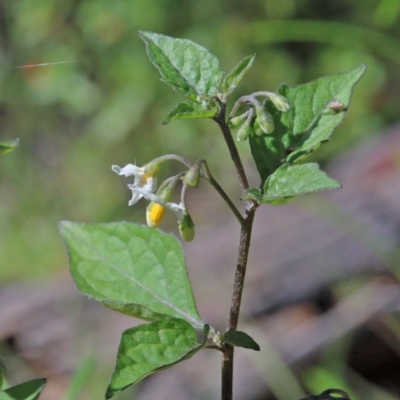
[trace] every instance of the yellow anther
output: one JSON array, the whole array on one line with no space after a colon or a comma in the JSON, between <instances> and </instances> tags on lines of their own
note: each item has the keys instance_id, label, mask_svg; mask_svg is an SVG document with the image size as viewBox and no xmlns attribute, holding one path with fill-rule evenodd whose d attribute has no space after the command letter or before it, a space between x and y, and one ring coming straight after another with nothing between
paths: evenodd
<instances>
[{"instance_id":1,"label":"yellow anther","mask_svg":"<svg viewBox=\"0 0 400 400\"><path fill-rule=\"evenodd\" d=\"M160 223L164 215L165 211L165 207L159 204L152 202L151 202L147 209L146 213L146 217L148 226L153 227L157 227Z\"/></svg>"}]
</instances>

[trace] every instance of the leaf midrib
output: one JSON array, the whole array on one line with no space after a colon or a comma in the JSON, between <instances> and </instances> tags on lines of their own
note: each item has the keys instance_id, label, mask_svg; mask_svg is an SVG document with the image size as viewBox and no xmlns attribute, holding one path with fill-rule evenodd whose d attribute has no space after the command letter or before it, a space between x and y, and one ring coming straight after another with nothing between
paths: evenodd
<instances>
[{"instance_id":1,"label":"leaf midrib","mask_svg":"<svg viewBox=\"0 0 400 400\"><path fill-rule=\"evenodd\" d=\"M119 273L128 280L134 283L158 301L171 309L196 326L203 327L203 323L181 309L176 307L171 303L164 299L160 297L150 289L134 278L128 275L108 260L104 258L102 254L98 252L97 247L92 245L90 241L85 238L85 233L81 231L79 236L81 243L85 243L92 251L94 255L97 255L97 260L101 261ZM118 240L122 240L115 236ZM85 279L86 283L88 281Z\"/></svg>"}]
</instances>

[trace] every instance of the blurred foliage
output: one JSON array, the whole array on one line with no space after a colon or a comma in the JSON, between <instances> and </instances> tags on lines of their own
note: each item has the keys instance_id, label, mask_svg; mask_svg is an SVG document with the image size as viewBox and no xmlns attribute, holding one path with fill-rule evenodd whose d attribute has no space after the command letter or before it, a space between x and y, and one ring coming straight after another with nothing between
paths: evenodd
<instances>
[{"instance_id":1,"label":"blurred foliage","mask_svg":"<svg viewBox=\"0 0 400 400\"><path fill-rule=\"evenodd\" d=\"M368 0L361 4L348 0L325 2L314 0L247 1L227 0L184 1L106 0L14 1L1 0L0 5L0 95L1 141L19 137L21 145L18 151L0 160L0 279L5 280L36 275L63 268L66 260L56 230L56 222L61 219L88 221L108 221L118 219L136 219L137 210L127 208L128 192L110 169L111 164L143 163L155 156L171 152L185 154L190 160L206 156L217 176L224 176L224 165L216 156L226 151L212 121L176 121L165 127L159 123L181 98L159 82L157 73L147 59L144 46L137 35L139 29L192 39L208 47L220 58L223 69L229 70L244 56L257 52L256 63L238 90L238 95L261 89L274 90L282 82L295 85L325 74L337 73L367 62L367 74L356 91L349 115L330 146L319 153L326 157L347 146L354 146L366 136L378 133L383 127L396 121L400 86L397 72L400 59L399 21L400 7L397 0ZM69 61L69 63L28 68L15 68L23 65ZM249 154L247 146L240 146L245 157Z\"/></svg>"}]
</instances>

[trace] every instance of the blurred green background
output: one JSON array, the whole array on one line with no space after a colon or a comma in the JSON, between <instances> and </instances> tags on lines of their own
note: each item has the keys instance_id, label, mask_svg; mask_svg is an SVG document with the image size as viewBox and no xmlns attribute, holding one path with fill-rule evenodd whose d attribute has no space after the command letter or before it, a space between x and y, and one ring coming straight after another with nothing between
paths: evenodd
<instances>
[{"instance_id":1,"label":"blurred green background","mask_svg":"<svg viewBox=\"0 0 400 400\"><path fill-rule=\"evenodd\" d=\"M148 30L191 39L207 47L219 57L223 69L228 71L244 56L257 52L256 63L238 88L237 95L260 89L275 90L281 82L296 85L326 74L337 73L366 62L368 66L367 74L357 88L348 117L331 144L319 152L321 158L349 146L355 146L367 136L375 134L398 119L400 43L399 4L398 0L321 2L316 0L240 1L118 0L1 1L0 97L1 139L20 138L21 148L0 160L0 281L51 273L65 266L65 255L57 231L57 221L64 219L93 222L123 219L144 221L143 210L125 207L129 194L122 182L111 170L112 163L122 165L135 161L140 165L153 157L170 152L180 153L192 160L206 156L219 177L225 166L216 156L224 149L215 125L209 120L175 122L161 127L161 120L181 97L159 82L158 73L147 59L144 45L137 36L138 30ZM14 69L22 65L73 60L68 64L22 69Z\"/></svg>"},{"instance_id":2,"label":"blurred green background","mask_svg":"<svg viewBox=\"0 0 400 400\"><path fill-rule=\"evenodd\" d=\"M275 90L282 81L294 86L326 74L338 73L365 63L368 67L366 75L358 85L348 115L329 146L319 152L319 161L329 160L332 155L347 148L357 146L369 136L375 135L399 120L400 70L400 4L399 0L332 1L310 0L150 0L39 0L0 0L0 140L20 138L20 146L17 151L0 158L0 283L59 273L67 269L65 252L57 231L57 222L65 218L85 222L113 221L122 219L144 222L144 204L128 208L129 193L123 180L111 171L111 164L123 165L136 161L139 166L157 156L172 152L181 154L193 161L200 157L206 157L217 178L222 178L229 191L230 183L226 176L231 162L221 162L221 157L228 157L216 125L209 120L177 121L162 127L161 120L181 97L159 81L158 73L147 59L144 45L137 35L138 30L146 30L194 40L208 48L219 57L223 71L228 71L246 55L257 53L256 61L237 90L236 96L258 90ZM29 64L51 63L70 60L70 63L32 68L15 68ZM249 152L244 143L239 151L249 160Z\"/></svg>"}]
</instances>

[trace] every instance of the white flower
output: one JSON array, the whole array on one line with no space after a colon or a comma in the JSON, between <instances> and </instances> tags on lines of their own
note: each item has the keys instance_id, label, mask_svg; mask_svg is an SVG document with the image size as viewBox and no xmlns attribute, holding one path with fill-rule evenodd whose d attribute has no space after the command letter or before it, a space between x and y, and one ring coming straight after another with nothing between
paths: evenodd
<instances>
[{"instance_id":1,"label":"white flower","mask_svg":"<svg viewBox=\"0 0 400 400\"><path fill-rule=\"evenodd\" d=\"M157 184L157 179L158 167L139 167L132 164L128 164L122 168L116 165L112 165L112 170L119 175L128 176L134 175L135 179L133 184L128 184L128 186L132 191L132 197L128 204L131 205L135 204L138 200L144 196L142 192L136 189L144 189L147 193L152 193L156 190Z\"/></svg>"},{"instance_id":2,"label":"white flower","mask_svg":"<svg viewBox=\"0 0 400 400\"><path fill-rule=\"evenodd\" d=\"M150 227L154 227L158 226L161 221L164 214L165 209L167 209L174 212L177 217L179 225L181 224L184 218L185 205L182 203L177 204L172 202L166 202L160 197L150 192L144 188L134 187L134 185L128 185L129 188L137 193L141 196L152 202L148 208L146 214L147 223Z\"/></svg>"}]
</instances>

